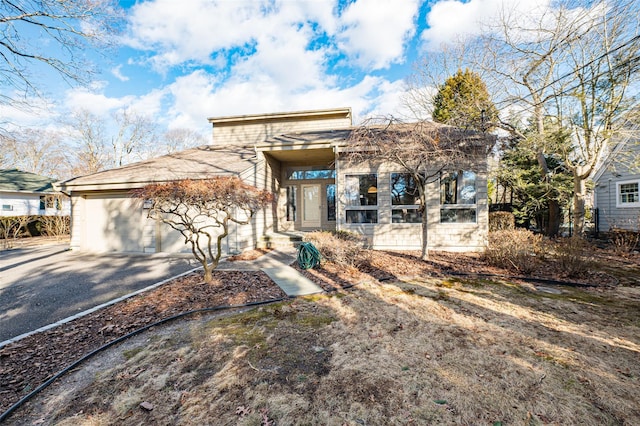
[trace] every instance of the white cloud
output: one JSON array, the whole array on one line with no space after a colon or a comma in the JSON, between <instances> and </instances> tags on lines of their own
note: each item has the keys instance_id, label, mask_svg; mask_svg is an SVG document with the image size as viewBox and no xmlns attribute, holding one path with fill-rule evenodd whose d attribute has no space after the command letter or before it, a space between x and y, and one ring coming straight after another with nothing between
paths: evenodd
<instances>
[{"instance_id":1,"label":"white cloud","mask_svg":"<svg viewBox=\"0 0 640 426\"><path fill-rule=\"evenodd\" d=\"M530 0L526 1L516 0L472 0L465 2L458 0L445 0L434 3L426 18L428 27L421 35L427 49L432 50L438 50L442 45L457 41L462 39L479 35L485 25L489 24L503 14L522 19L529 18L534 21L539 19L550 6L550 0Z\"/></svg>"},{"instance_id":2,"label":"white cloud","mask_svg":"<svg viewBox=\"0 0 640 426\"><path fill-rule=\"evenodd\" d=\"M122 70L122 63L111 70L111 74L119 80L123 82L129 81L129 77L128 77L123 74L122 73L121 68Z\"/></svg>"},{"instance_id":3,"label":"white cloud","mask_svg":"<svg viewBox=\"0 0 640 426\"><path fill-rule=\"evenodd\" d=\"M355 117L354 122L359 122L364 115L396 113L400 105L400 95L404 86L401 81L389 82L379 77L367 77L355 85L344 88L322 86L303 91L287 90L266 76L252 80L232 79L219 86L211 76L201 70L179 78L166 89L171 95L171 105L167 112L168 128L186 127L204 133L209 132L208 117L248 114L342 107L352 107Z\"/></svg>"},{"instance_id":4,"label":"white cloud","mask_svg":"<svg viewBox=\"0 0 640 426\"><path fill-rule=\"evenodd\" d=\"M338 37L340 41L339 46L363 68L371 67L375 69L386 68L392 63L400 63L404 61L404 50L405 44L415 33L415 19L418 13L420 4L418 0L397 0L393 1L381 0L358 0L347 7L341 16L344 29Z\"/></svg>"},{"instance_id":5,"label":"white cloud","mask_svg":"<svg viewBox=\"0 0 640 426\"><path fill-rule=\"evenodd\" d=\"M125 42L134 48L155 52L151 62L159 70L190 62L215 65L213 57L217 54L229 55L236 49L252 45L266 34L283 42L287 40L282 33L287 31L288 27L308 26L308 22L317 22L330 29L335 26L331 13L332 9L332 2L328 1L305 2L301 3L286 1L233 1L213 2L206 0L193 0L177 2L173 0L157 0L139 3L132 7L129 22L130 37Z\"/></svg>"},{"instance_id":6,"label":"white cloud","mask_svg":"<svg viewBox=\"0 0 640 426\"><path fill-rule=\"evenodd\" d=\"M65 106L69 111L80 110L87 111L98 116L104 116L108 115L113 111L127 106L135 98L132 96L128 96L121 98L114 98L106 96L102 90L92 90L85 88L70 89L66 94Z\"/></svg>"}]
</instances>

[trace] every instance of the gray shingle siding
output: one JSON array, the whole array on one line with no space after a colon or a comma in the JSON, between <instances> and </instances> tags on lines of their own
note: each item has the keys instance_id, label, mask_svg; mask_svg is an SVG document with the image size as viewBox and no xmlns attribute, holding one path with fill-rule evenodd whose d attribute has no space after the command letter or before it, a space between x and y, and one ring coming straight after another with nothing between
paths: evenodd
<instances>
[{"instance_id":1,"label":"gray shingle siding","mask_svg":"<svg viewBox=\"0 0 640 426\"><path fill-rule=\"evenodd\" d=\"M640 204L621 207L618 198L619 186L621 182L639 182L640 187L640 140L628 140L621 149L616 151L606 162L601 171L596 175L595 184L595 205L598 209L599 215L599 230L605 232L613 228L620 228L636 230L640 229Z\"/></svg>"}]
</instances>

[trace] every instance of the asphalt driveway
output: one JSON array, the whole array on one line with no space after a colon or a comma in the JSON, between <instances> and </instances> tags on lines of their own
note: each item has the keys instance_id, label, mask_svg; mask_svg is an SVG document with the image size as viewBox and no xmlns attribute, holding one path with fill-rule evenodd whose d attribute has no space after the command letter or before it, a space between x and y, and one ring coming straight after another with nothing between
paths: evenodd
<instances>
[{"instance_id":1,"label":"asphalt driveway","mask_svg":"<svg viewBox=\"0 0 640 426\"><path fill-rule=\"evenodd\" d=\"M98 255L80 254L67 250L68 244L58 244L28 248L0 251L0 342L55 322L194 268L200 265L190 257L171 257L160 255L130 255L114 254Z\"/></svg>"}]
</instances>

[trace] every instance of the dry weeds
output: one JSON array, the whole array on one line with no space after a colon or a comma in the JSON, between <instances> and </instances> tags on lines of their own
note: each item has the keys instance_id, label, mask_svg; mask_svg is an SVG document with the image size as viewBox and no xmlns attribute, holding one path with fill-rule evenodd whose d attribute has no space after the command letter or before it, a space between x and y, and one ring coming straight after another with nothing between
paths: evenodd
<instances>
[{"instance_id":1,"label":"dry weeds","mask_svg":"<svg viewBox=\"0 0 640 426\"><path fill-rule=\"evenodd\" d=\"M640 294L637 287L612 287L595 290L559 287L561 294L547 293L531 285L489 280L416 277L412 278L363 283L347 291L271 305L236 315L183 324L181 329L165 333L151 332L108 354L112 362L99 359L89 383L73 386L73 375L63 384L55 385L11 418L9 424L111 425L117 424L250 425L351 425L516 424L520 425L569 424L597 425L640 424L640 320L638 313ZM154 405L152 410L141 408L143 401Z\"/></svg>"}]
</instances>

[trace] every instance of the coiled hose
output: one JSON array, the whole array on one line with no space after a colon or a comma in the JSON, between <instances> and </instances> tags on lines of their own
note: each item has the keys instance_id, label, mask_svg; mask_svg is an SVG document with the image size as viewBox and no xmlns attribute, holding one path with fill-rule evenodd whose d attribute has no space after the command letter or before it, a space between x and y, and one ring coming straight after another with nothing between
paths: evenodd
<instances>
[{"instance_id":1,"label":"coiled hose","mask_svg":"<svg viewBox=\"0 0 640 426\"><path fill-rule=\"evenodd\" d=\"M302 242L298 247L297 261L299 266L303 269L307 269L314 268L319 265L322 257L320 253L317 249L312 243L308 242Z\"/></svg>"}]
</instances>

